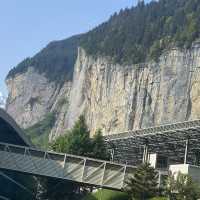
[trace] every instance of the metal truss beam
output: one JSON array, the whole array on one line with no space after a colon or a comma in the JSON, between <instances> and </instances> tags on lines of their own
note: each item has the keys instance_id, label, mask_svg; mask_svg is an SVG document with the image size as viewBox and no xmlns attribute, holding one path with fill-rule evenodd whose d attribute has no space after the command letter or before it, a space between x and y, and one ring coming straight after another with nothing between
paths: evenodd
<instances>
[{"instance_id":1,"label":"metal truss beam","mask_svg":"<svg viewBox=\"0 0 200 200\"><path fill-rule=\"evenodd\" d=\"M193 121L187 121L185 122L166 125L137 130L129 131L121 133L115 134L110 134L107 136L105 138L108 148L114 148L115 152L115 156L114 160L119 161L124 163L128 160L132 160L128 162L132 164L139 163L142 159L142 155L141 150L148 143L148 148L149 153L158 153L169 157L175 160L181 160L185 158L185 160L191 161L195 160L196 155L195 154L200 147L200 120L195 120ZM188 145L186 145L186 141L190 141Z\"/></svg>"}]
</instances>

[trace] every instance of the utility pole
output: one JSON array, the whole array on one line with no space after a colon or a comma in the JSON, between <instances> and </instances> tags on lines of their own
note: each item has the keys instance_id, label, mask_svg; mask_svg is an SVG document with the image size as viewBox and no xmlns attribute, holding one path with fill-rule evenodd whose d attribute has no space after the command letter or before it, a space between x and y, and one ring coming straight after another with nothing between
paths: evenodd
<instances>
[{"instance_id":1,"label":"utility pole","mask_svg":"<svg viewBox=\"0 0 200 200\"><path fill-rule=\"evenodd\" d=\"M184 164L187 164L188 159L189 145L189 137L186 141L185 148L185 153L184 160Z\"/></svg>"}]
</instances>

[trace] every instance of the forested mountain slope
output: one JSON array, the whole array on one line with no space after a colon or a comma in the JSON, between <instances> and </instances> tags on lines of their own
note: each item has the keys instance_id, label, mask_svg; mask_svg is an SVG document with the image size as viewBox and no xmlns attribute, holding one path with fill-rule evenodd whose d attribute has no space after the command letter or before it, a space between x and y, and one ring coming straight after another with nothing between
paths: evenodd
<instances>
[{"instance_id":1,"label":"forested mountain slope","mask_svg":"<svg viewBox=\"0 0 200 200\"><path fill-rule=\"evenodd\" d=\"M200 2L197 0L160 0L159 2L153 1L149 4L139 3L138 6L130 9L121 10L119 14L115 13L110 19L110 20L99 26L84 36L81 45L86 51L89 54L97 56L99 55L112 57L114 61L118 63L135 64L141 62L143 62L148 59L157 58L160 56L163 50L171 48L173 46L185 47L189 48L194 40L199 37L200 23Z\"/></svg>"},{"instance_id":2,"label":"forested mountain slope","mask_svg":"<svg viewBox=\"0 0 200 200\"><path fill-rule=\"evenodd\" d=\"M77 49L79 45L80 41L81 35L77 35L67 39L59 41L54 41L50 43L43 49L37 54L34 57L25 59L10 71L7 77L7 79L16 75L17 74L25 73L28 69L29 67L33 67L38 73L44 73L47 78L51 81L57 81L59 82L64 80L72 80L75 61L76 61L77 53Z\"/></svg>"},{"instance_id":3,"label":"forested mountain slope","mask_svg":"<svg viewBox=\"0 0 200 200\"><path fill-rule=\"evenodd\" d=\"M200 32L200 0L160 0L147 4L141 3L137 6L129 9L125 9L112 15L110 19L87 33L64 40L53 42L32 58L27 59L11 70L6 79L9 92L7 104L7 110L23 128L34 127L34 131L44 122L50 112L54 124L50 123L50 128L45 126L45 137L53 138L66 132L68 128L72 127L79 115L84 114L88 125L92 133L100 127L106 135L109 132L116 132L174 122L200 118L200 82L199 78L200 52L199 36ZM29 128L29 133L33 133Z\"/></svg>"}]
</instances>

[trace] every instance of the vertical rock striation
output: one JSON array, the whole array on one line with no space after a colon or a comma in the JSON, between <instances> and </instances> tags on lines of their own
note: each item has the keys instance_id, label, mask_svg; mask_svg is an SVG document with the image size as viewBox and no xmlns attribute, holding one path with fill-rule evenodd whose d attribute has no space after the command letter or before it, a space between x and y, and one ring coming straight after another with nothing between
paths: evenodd
<instances>
[{"instance_id":1,"label":"vertical rock striation","mask_svg":"<svg viewBox=\"0 0 200 200\"><path fill-rule=\"evenodd\" d=\"M150 62L137 65L127 66L123 66L112 63L111 59L102 57L96 58L87 55L83 49L79 49L78 57L75 68L73 86L72 86L69 109L65 122L67 128L71 127L80 114L84 113L88 124L93 134L97 128L102 128L104 133L124 131L126 130L135 129L181 121L196 119L200 117L199 110L200 110L199 101L200 95L199 78L200 54L200 47L197 43L189 50L182 50L175 48L165 52L160 58L158 62Z\"/></svg>"},{"instance_id":2,"label":"vertical rock striation","mask_svg":"<svg viewBox=\"0 0 200 200\"><path fill-rule=\"evenodd\" d=\"M74 73L73 81L67 81L61 85L57 85L55 82L47 80L43 74L38 74L31 66L25 73L19 74L14 77L8 79L6 82L8 86L9 96L7 103L7 110L16 120L22 127L26 128L36 123L42 119L47 112L56 112L57 119L50 135L50 140L63 133L66 129L71 128L76 120L81 114L85 115L87 123L93 134L98 128L102 129L104 134L135 129L164 124L200 118L200 80L199 76L200 56L200 44L196 43L191 49L185 50L181 50L177 48L172 49L163 53L158 62L149 62L136 65L124 66L113 63L111 58L104 57L100 57L95 58L89 55L81 48L79 48Z\"/></svg>"},{"instance_id":3,"label":"vertical rock striation","mask_svg":"<svg viewBox=\"0 0 200 200\"><path fill-rule=\"evenodd\" d=\"M49 112L53 112L56 116L56 120L55 125L52 130L54 136L55 135L60 134L63 129L63 121L65 117L65 113L68 105L68 99L70 91L71 85L70 81L64 83L64 84L60 85L55 82L48 80L44 74L39 74L31 65L25 73L17 74L13 77L9 77L6 81L9 93L6 109L8 113L12 116L21 127L25 129L41 121Z\"/></svg>"}]
</instances>

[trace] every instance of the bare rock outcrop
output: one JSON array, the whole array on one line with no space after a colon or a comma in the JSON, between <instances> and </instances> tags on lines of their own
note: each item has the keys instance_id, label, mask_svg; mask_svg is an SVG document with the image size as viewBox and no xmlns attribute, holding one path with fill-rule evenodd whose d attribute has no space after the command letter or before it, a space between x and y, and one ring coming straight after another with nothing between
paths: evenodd
<instances>
[{"instance_id":1,"label":"bare rock outcrop","mask_svg":"<svg viewBox=\"0 0 200 200\"><path fill-rule=\"evenodd\" d=\"M79 48L74 73L73 81L66 81L63 85L58 85L54 82L49 82L43 74L39 74L30 67L27 72L16 76L6 81L9 89L9 97L7 103L7 110L16 120L22 127L26 128L41 120L47 112L56 111L57 120L50 135L50 140L63 133L68 129L72 127L74 123L81 114L84 114L88 125L92 133L100 127L105 134L136 129L181 121L196 119L200 118L200 78L199 74L200 66L200 44L196 43L191 49L183 50L176 48L164 52L157 62L148 62L135 65L125 66L113 63L111 58L101 57L95 58L89 55L81 48Z\"/></svg>"}]
</instances>

